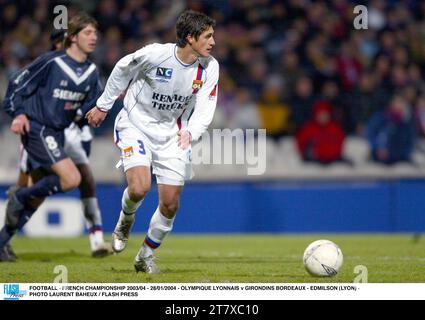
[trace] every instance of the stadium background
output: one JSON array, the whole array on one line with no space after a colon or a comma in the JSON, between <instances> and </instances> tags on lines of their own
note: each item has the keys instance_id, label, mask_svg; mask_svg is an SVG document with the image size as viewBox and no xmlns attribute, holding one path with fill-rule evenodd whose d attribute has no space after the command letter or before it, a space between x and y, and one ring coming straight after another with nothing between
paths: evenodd
<instances>
[{"instance_id":1,"label":"stadium background","mask_svg":"<svg viewBox=\"0 0 425 320\"><path fill-rule=\"evenodd\" d=\"M190 8L208 13L216 19L214 55L221 65L218 105L212 128L267 128L267 168L262 176L248 176L245 165L196 165L196 178L186 186L174 232L226 233L260 232L420 232L424 230L425 158L422 138L425 130L425 108L423 75L425 64L425 4L421 1L274 1L270 0L236 1L147 1L139 0L117 1L14 1L0 0L0 100L4 97L8 76L50 48L49 39L55 5L65 4L71 14L80 8L94 15L100 21L98 47L92 58L98 65L105 83L117 59L153 41L174 42L174 20L183 9ZM400 93L409 105L408 126L416 132L410 138L415 146L406 160L385 164L373 161L367 137L367 126L374 114L385 109L394 93ZM91 162L98 185L98 193L106 231L112 231L119 211L120 199L124 183L122 173L114 168L119 155L112 141L112 124L115 117L111 114L102 128L95 130ZM332 118L343 128L345 135L341 160L333 162L303 161L296 146L296 133L309 120L314 104L326 100L332 107ZM27 226L26 233L32 235L75 236L84 231L77 191L51 199ZM15 180L18 171L19 139L8 131L10 120L2 111L0 119L0 217L4 214L5 191ZM144 232L157 201L157 193L154 187L140 210L134 231ZM355 30L353 8L357 3L368 6L368 30ZM123 101L118 101L113 111L117 113Z\"/></svg>"}]
</instances>

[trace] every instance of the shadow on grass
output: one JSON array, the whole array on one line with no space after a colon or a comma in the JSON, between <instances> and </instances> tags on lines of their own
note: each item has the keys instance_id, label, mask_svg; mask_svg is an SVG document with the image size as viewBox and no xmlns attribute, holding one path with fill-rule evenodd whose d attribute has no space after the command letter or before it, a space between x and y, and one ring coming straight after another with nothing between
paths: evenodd
<instances>
[{"instance_id":1,"label":"shadow on grass","mask_svg":"<svg viewBox=\"0 0 425 320\"><path fill-rule=\"evenodd\" d=\"M301 260L295 259L270 258L252 258L241 256L243 257L210 257L196 256L198 257L170 258L161 258L162 261L169 263L185 264L190 263L223 263L228 264L237 263L235 264L244 263L257 263L266 264L270 263L289 264L300 264Z\"/></svg>"},{"instance_id":2,"label":"shadow on grass","mask_svg":"<svg viewBox=\"0 0 425 320\"><path fill-rule=\"evenodd\" d=\"M25 262L41 262L45 263L58 262L65 260L79 258L77 259L82 259L86 258L92 260L93 258L88 254L77 252L70 250L71 251L59 252L38 252L28 253L30 252L22 253L17 254L18 258L16 263Z\"/></svg>"}]
</instances>

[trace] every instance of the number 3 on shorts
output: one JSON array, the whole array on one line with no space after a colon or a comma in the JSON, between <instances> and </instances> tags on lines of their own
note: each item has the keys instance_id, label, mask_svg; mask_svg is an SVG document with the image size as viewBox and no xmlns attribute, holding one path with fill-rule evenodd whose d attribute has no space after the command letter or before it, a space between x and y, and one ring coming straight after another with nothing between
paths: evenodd
<instances>
[{"instance_id":1,"label":"number 3 on shorts","mask_svg":"<svg viewBox=\"0 0 425 320\"><path fill-rule=\"evenodd\" d=\"M139 145L139 153L145 155L146 153L143 141L139 140L137 140L137 141Z\"/></svg>"}]
</instances>

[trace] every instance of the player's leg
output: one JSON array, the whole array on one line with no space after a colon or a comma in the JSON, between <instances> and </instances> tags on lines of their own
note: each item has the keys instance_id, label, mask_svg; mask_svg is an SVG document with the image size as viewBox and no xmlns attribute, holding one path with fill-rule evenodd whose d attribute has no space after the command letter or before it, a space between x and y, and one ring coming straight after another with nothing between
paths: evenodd
<instances>
[{"instance_id":1,"label":"player's leg","mask_svg":"<svg viewBox=\"0 0 425 320\"><path fill-rule=\"evenodd\" d=\"M65 143L64 150L76 165L81 175L81 182L79 186L80 196L84 216L86 221L86 225L89 233L89 241L92 254L93 257L102 257L107 255L111 252L110 245L104 242L102 222L101 213L96 195L96 184L89 163L89 149L85 149L82 144L83 132L77 125L73 124L69 128L65 129ZM84 132L85 137L91 139L92 137L90 131L85 131Z\"/></svg>"},{"instance_id":2,"label":"player's leg","mask_svg":"<svg viewBox=\"0 0 425 320\"><path fill-rule=\"evenodd\" d=\"M122 208L119 219L112 236L112 247L115 252L120 252L124 250L127 244L131 228L134 223L136 211L140 206L147 193L149 192L151 183L151 177L150 168L147 166L135 166L126 170L126 177L128 186L124 191L122 197Z\"/></svg>"},{"instance_id":3,"label":"player's leg","mask_svg":"<svg viewBox=\"0 0 425 320\"><path fill-rule=\"evenodd\" d=\"M93 257L102 257L108 255L110 252L110 245L106 244L104 239L101 213L96 195L96 186L90 166L87 164L78 164L77 167L82 177L81 182L79 187L84 216L85 218L89 234L90 247Z\"/></svg>"},{"instance_id":4,"label":"player's leg","mask_svg":"<svg viewBox=\"0 0 425 320\"><path fill-rule=\"evenodd\" d=\"M150 147L151 147L149 139L130 122L126 110L122 110L117 116L114 129L114 142L121 151L121 156L119 165L123 166L127 181L128 186L124 191L122 197L122 209L120 213L119 219L112 235L112 247L115 252L120 252L124 250L127 244L131 228L134 222L136 212L149 190L151 183L151 176L150 169L152 157Z\"/></svg>"},{"instance_id":5,"label":"player's leg","mask_svg":"<svg viewBox=\"0 0 425 320\"><path fill-rule=\"evenodd\" d=\"M61 192L69 191L75 188L80 184L81 176L73 162L67 156L63 149L64 138L63 133L46 127L34 121L30 121L31 129L25 136L22 136L22 143L28 154L28 161L31 165L32 173L42 169L45 173L40 179L32 177L34 183L30 186L20 188L9 194L6 210L7 225L5 226L6 232L0 232L0 251L4 249L13 234L23 226L32 215L40 203L39 199L43 199L48 196Z\"/></svg>"},{"instance_id":6,"label":"player's leg","mask_svg":"<svg viewBox=\"0 0 425 320\"><path fill-rule=\"evenodd\" d=\"M159 270L153 259L154 252L161 244L167 235L171 232L176 213L179 207L180 197L185 181L192 177L191 158L190 159L191 149L182 150L172 138L164 143L157 146L152 156L155 160L152 162L153 172L156 176L158 186L159 198L159 204L151 219L148 231L144 242L135 259L134 264L136 271L140 271L148 273L158 273Z\"/></svg>"},{"instance_id":7,"label":"player's leg","mask_svg":"<svg viewBox=\"0 0 425 320\"><path fill-rule=\"evenodd\" d=\"M18 180L17 178L16 186L19 187L24 187L28 186L32 184L32 182L30 178L29 174L25 173L26 172L19 171Z\"/></svg>"},{"instance_id":8,"label":"player's leg","mask_svg":"<svg viewBox=\"0 0 425 320\"><path fill-rule=\"evenodd\" d=\"M33 183L32 182L29 172L30 172L30 165L28 159L28 154L26 150L24 148L22 144L21 143L20 150L20 159L19 168L20 168L18 177L16 185L18 187L24 187L29 186Z\"/></svg>"},{"instance_id":9,"label":"player's leg","mask_svg":"<svg viewBox=\"0 0 425 320\"><path fill-rule=\"evenodd\" d=\"M21 144L20 161L20 168L17 181L15 185L10 187L7 192L8 198L12 194L16 192L17 189L31 185L32 181L30 176L28 172L28 154ZM0 261L14 261L18 258L12 247L10 241L6 243L4 252L0 252ZM7 223L7 218L5 215L5 226Z\"/></svg>"},{"instance_id":10,"label":"player's leg","mask_svg":"<svg viewBox=\"0 0 425 320\"><path fill-rule=\"evenodd\" d=\"M155 273L159 273L159 269L154 262L154 258L153 256L155 251L162 243L167 235L171 232L176 214L179 207L180 200L180 196L183 186L181 185L174 185L158 184L159 200L159 205L151 219L148 231L143 244L136 257L134 263L135 268L137 272Z\"/></svg>"},{"instance_id":11,"label":"player's leg","mask_svg":"<svg viewBox=\"0 0 425 320\"><path fill-rule=\"evenodd\" d=\"M64 150L64 133L47 127L35 121L30 120L31 130L24 136L22 136L22 143L28 154L28 161L32 171L42 168L51 171L31 186L18 189L13 196L9 199L6 213L8 217L18 219L20 212L32 198L43 198L61 192L67 192L77 187L80 183L81 177L76 167Z\"/></svg>"},{"instance_id":12,"label":"player's leg","mask_svg":"<svg viewBox=\"0 0 425 320\"><path fill-rule=\"evenodd\" d=\"M6 215L6 219L4 227L0 231L0 261L15 261L17 257L15 253L14 253L10 244L10 241L17 231L21 230L24 226L30 219L34 213L44 200L44 198L33 198L29 203L25 205L21 211L19 216L17 220L13 217ZM31 172L31 175L28 175L28 181L32 181L36 182L43 178L44 173L41 169ZM8 195L10 200L14 195L17 189L11 189Z\"/></svg>"},{"instance_id":13,"label":"player's leg","mask_svg":"<svg viewBox=\"0 0 425 320\"><path fill-rule=\"evenodd\" d=\"M50 168L52 173L46 175L31 186L18 189L14 196L16 207L24 206L34 198L43 198L58 193L71 191L80 185L81 178L80 173L70 158L65 158L54 164Z\"/></svg>"},{"instance_id":14,"label":"player's leg","mask_svg":"<svg viewBox=\"0 0 425 320\"><path fill-rule=\"evenodd\" d=\"M38 206L38 199L43 199L48 196L61 192L66 192L75 188L79 185L81 177L77 169L73 163L68 157L51 166L52 173L45 174L42 178L37 181L33 179L34 184L29 187L20 188L9 194L6 212L7 225L15 231L19 228L20 218L28 216L28 211L32 211L29 216L31 216ZM4 239L0 239L0 248L5 245Z\"/></svg>"}]
</instances>

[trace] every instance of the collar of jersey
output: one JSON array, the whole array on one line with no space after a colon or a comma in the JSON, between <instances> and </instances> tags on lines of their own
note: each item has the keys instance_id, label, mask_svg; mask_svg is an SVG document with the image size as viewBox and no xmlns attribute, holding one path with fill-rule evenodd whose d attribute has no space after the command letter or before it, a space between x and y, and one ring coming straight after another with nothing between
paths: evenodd
<instances>
[{"instance_id":1,"label":"collar of jersey","mask_svg":"<svg viewBox=\"0 0 425 320\"><path fill-rule=\"evenodd\" d=\"M194 62L190 64L186 64L181 61L177 56L176 52L177 48L177 46L176 44L173 51L175 59L183 66L186 67L193 65L194 63L198 61L198 59L194 61Z\"/></svg>"}]
</instances>

